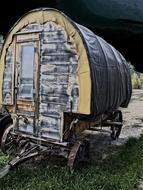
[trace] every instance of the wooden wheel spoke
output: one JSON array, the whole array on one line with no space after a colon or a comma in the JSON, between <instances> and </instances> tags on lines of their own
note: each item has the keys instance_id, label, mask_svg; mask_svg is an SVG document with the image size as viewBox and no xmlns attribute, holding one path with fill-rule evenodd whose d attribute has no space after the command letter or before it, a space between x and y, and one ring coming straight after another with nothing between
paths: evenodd
<instances>
[{"instance_id":1,"label":"wooden wheel spoke","mask_svg":"<svg viewBox=\"0 0 143 190\"><path fill-rule=\"evenodd\" d=\"M7 126L3 134L1 142L1 148L2 152L6 154L11 154L9 153L13 150L11 149L14 149L15 145L15 138L12 136L11 131L13 129L13 125L11 124L8 126Z\"/></svg>"}]
</instances>

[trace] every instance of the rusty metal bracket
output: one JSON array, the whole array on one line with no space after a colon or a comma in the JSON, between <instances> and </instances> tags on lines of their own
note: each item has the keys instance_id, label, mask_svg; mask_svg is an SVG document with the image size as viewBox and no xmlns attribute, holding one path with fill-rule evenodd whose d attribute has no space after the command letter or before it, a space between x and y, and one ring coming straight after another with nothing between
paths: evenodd
<instances>
[{"instance_id":1,"label":"rusty metal bracket","mask_svg":"<svg viewBox=\"0 0 143 190\"><path fill-rule=\"evenodd\" d=\"M68 165L70 169L71 172L74 168L74 165L76 161L76 157L79 149L82 143L83 142L79 141L75 143L71 149L71 150L68 157Z\"/></svg>"}]
</instances>

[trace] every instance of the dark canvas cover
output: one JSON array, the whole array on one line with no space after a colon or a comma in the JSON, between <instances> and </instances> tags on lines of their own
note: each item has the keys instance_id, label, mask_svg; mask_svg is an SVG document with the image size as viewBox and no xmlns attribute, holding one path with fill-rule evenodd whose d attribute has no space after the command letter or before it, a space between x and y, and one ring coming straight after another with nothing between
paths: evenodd
<instances>
[{"instance_id":1,"label":"dark canvas cover","mask_svg":"<svg viewBox=\"0 0 143 190\"><path fill-rule=\"evenodd\" d=\"M80 32L84 42L86 50L87 50L89 60L91 72L92 88L92 95L91 110L92 114L88 117L87 118L91 120L95 119L102 114L114 111L120 107L127 107L131 97L132 87L131 82L130 69L128 64L124 57L117 50L104 40L100 37L96 35L91 31L85 27L78 24L76 24L77 27Z\"/></svg>"}]
</instances>

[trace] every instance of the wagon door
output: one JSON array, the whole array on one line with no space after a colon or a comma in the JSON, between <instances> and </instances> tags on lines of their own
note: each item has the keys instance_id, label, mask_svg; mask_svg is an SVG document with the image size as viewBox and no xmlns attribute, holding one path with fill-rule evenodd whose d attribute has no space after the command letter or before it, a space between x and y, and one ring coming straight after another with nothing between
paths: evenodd
<instances>
[{"instance_id":1,"label":"wagon door","mask_svg":"<svg viewBox=\"0 0 143 190\"><path fill-rule=\"evenodd\" d=\"M39 64L38 65L40 52L39 48L40 44L40 43L39 39L40 35L39 33L33 33L31 34L18 34L16 35L16 39L15 70L15 82L14 87L15 85L14 91L15 99L14 97L15 110L15 114L16 112L19 117L18 124L18 131L21 131L26 133L37 134L36 124L38 121L38 89L39 85L38 82Z\"/></svg>"}]
</instances>

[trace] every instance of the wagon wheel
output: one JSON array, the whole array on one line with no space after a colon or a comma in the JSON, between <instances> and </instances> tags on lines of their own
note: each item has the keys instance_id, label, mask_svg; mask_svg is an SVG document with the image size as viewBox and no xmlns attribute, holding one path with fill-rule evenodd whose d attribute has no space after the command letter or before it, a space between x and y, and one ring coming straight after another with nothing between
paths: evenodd
<instances>
[{"instance_id":1,"label":"wagon wheel","mask_svg":"<svg viewBox=\"0 0 143 190\"><path fill-rule=\"evenodd\" d=\"M70 170L72 173L78 163L83 162L88 162L89 160L89 144L88 140L82 140L84 141L79 141L74 144L69 154L68 159L68 165L70 169Z\"/></svg>"},{"instance_id":2,"label":"wagon wheel","mask_svg":"<svg viewBox=\"0 0 143 190\"><path fill-rule=\"evenodd\" d=\"M112 140L116 140L120 135L122 128L122 124L120 125L112 125L111 128L111 136ZM122 113L120 110L119 110L115 111L115 113L113 115L113 120L111 121L115 122L119 122L122 123L123 122Z\"/></svg>"},{"instance_id":3,"label":"wagon wheel","mask_svg":"<svg viewBox=\"0 0 143 190\"><path fill-rule=\"evenodd\" d=\"M13 153L13 149L14 151L16 146L16 141L14 137L11 132L13 129L13 124L8 124L10 125L7 125L5 130L2 136L1 141L1 149L3 153L7 154L11 154Z\"/></svg>"}]
</instances>

